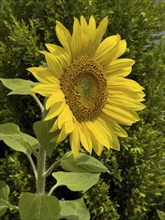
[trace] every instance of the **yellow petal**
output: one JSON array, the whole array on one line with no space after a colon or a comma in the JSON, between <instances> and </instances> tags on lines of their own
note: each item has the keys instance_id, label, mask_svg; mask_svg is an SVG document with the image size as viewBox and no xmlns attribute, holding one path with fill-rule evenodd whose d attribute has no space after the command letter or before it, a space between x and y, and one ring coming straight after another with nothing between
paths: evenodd
<instances>
[{"instance_id":1,"label":"yellow petal","mask_svg":"<svg viewBox=\"0 0 165 220\"><path fill-rule=\"evenodd\" d=\"M66 122L65 122L63 126L65 130L65 132L69 134L69 133L73 132L73 131L75 127L75 125L73 121L73 117L69 118L70 119Z\"/></svg>"},{"instance_id":2,"label":"yellow petal","mask_svg":"<svg viewBox=\"0 0 165 220\"><path fill-rule=\"evenodd\" d=\"M80 140L84 148L90 153L92 152L92 143L91 139L90 134L87 127L86 127L85 123L81 123L80 126L79 133L80 131L79 137L80 135Z\"/></svg>"},{"instance_id":3,"label":"yellow petal","mask_svg":"<svg viewBox=\"0 0 165 220\"><path fill-rule=\"evenodd\" d=\"M95 16L90 16L89 23L89 28L90 34L94 33L96 30L96 23L94 17Z\"/></svg>"},{"instance_id":4,"label":"yellow petal","mask_svg":"<svg viewBox=\"0 0 165 220\"><path fill-rule=\"evenodd\" d=\"M114 54L116 53L117 49L117 45L119 44L120 40L120 36L118 35L115 35L108 37L104 40L102 41L97 50L95 54L94 55L94 59L99 62L102 66L107 66L114 58Z\"/></svg>"},{"instance_id":5,"label":"yellow petal","mask_svg":"<svg viewBox=\"0 0 165 220\"><path fill-rule=\"evenodd\" d=\"M114 60L118 58L125 53L127 45L126 41L125 40L121 40L117 46L117 49L114 55Z\"/></svg>"},{"instance_id":6,"label":"yellow petal","mask_svg":"<svg viewBox=\"0 0 165 220\"><path fill-rule=\"evenodd\" d=\"M113 70L109 70L105 71L107 77L110 81L110 77L114 77L112 76L117 77L124 77L128 76L131 72L132 71L132 67L127 67L125 68Z\"/></svg>"},{"instance_id":7,"label":"yellow petal","mask_svg":"<svg viewBox=\"0 0 165 220\"><path fill-rule=\"evenodd\" d=\"M52 74L53 74L58 78L60 78L64 72L61 65L58 60L57 57L50 53L45 51L41 51L41 53L45 55L46 61L50 70L51 70Z\"/></svg>"},{"instance_id":8,"label":"yellow petal","mask_svg":"<svg viewBox=\"0 0 165 220\"><path fill-rule=\"evenodd\" d=\"M55 93L59 91L60 87L58 84L39 84L37 85L31 90L42 95L43 96L49 97L50 96Z\"/></svg>"},{"instance_id":9,"label":"yellow petal","mask_svg":"<svg viewBox=\"0 0 165 220\"><path fill-rule=\"evenodd\" d=\"M59 55L66 52L66 50L62 47L54 44L50 44L49 43L45 44L47 48L50 52L51 53L54 55L60 56Z\"/></svg>"},{"instance_id":10,"label":"yellow petal","mask_svg":"<svg viewBox=\"0 0 165 220\"><path fill-rule=\"evenodd\" d=\"M60 131L59 135L58 135L52 139L51 138L51 142L54 142L59 143L66 139L66 138L68 135L65 131L65 130L63 127Z\"/></svg>"},{"instance_id":11,"label":"yellow petal","mask_svg":"<svg viewBox=\"0 0 165 220\"><path fill-rule=\"evenodd\" d=\"M89 42L88 49L87 53L89 53L86 55L90 55L91 52L92 54L92 48L90 47L92 47L91 43L92 45L95 41L96 37L96 24L95 20L93 16L91 16L89 20L88 30L88 34Z\"/></svg>"},{"instance_id":12,"label":"yellow petal","mask_svg":"<svg viewBox=\"0 0 165 220\"><path fill-rule=\"evenodd\" d=\"M70 142L71 148L74 158L76 158L78 156L80 148L80 139L78 129L76 125L73 131L70 135Z\"/></svg>"},{"instance_id":13,"label":"yellow petal","mask_svg":"<svg viewBox=\"0 0 165 220\"><path fill-rule=\"evenodd\" d=\"M75 59L79 56L80 56L81 49L83 48L82 41L81 42L82 33L81 28L79 22L77 18L75 18L74 21L73 28L73 32L71 40L71 48L73 59Z\"/></svg>"},{"instance_id":14,"label":"yellow petal","mask_svg":"<svg viewBox=\"0 0 165 220\"><path fill-rule=\"evenodd\" d=\"M100 23L97 29L96 28L95 21L93 16L90 17L89 26L89 34L91 41L90 46L88 51L88 55L93 57L93 56L97 49L107 28L108 22L108 17L105 17Z\"/></svg>"},{"instance_id":15,"label":"yellow petal","mask_svg":"<svg viewBox=\"0 0 165 220\"><path fill-rule=\"evenodd\" d=\"M109 143L109 145L105 145L105 147L109 148L108 149L112 148L118 150L120 149L120 145L116 134L114 131L115 130L112 130L111 126L109 126L107 122L103 119L100 117L99 117L95 120L95 124L97 124L97 125L106 136Z\"/></svg>"},{"instance_id":16,"label":"yellow petal","mask_svg":"<svg viewBox=\"0 0 165 220\"><path fill-rule=\"evenodd\" d=\"M65 105L65 102L59 102L55 104L54 104L49 110L45 118L43 119L45 120L49 120L56 117L57 116L62 112L65 107L66 103Z\"/></svg>"},{"instance_id":17,"label":"yellow petal","mask_svg":"<svg viewBox=\"0 0 165 220\"><path fill-rule=\"evenodd\" d=\"M102 152L104 146L97 140L93 134L94 133L89 130L90 135L92 142L92 147L95 152L98 156L100 156Z\"/></svg>"},{"instance_id":18,"label":"yellow petal","mask_svg":"<svg viewBox=\"0 0 165 220\"><path fill-rule=\"evenodd\" d=\"M57 120L58 128L61 129L61 128L65 122L70 121L68 120L72 117L72 113L68 106L67 104L63 112L59 113L61 114L59 115Z\"/></svg>"},{"instance_id":19,"label":"yellow petal","mask_svg":"<svg viewBox=\"0 0 165 220\"><path fill-rule=\"evenodd\" d=\"M123 108L125 107L119 108L116 106L114 106L106 104L104 108L102 110L105 114L111 117L120 123L120 124L131 125L136 122L139 121L139 117L135 111L132 111L128 109Z\"/></svg>"},{"instance_id":20,"label":"yellow petal","mask_svg":"<svg viewBox=\"0 0 165 220\"><path fill-rule=\"evenodd\" d=\"M85 122L86 125L91 132L93 132L94 137L103 145L107 147L109 147L109 141L107 140L107 136L103 133L99 126L95 123L90 121Z\"/></svg>"},{"instance_id":21,"label":"yellow petal","mask_svg":"<svg viewBox=\"0 0 165 220\"><path fill-rule=\"evenodd\" d=\"M122 71L123 69L132 67L135 62L134 60L125 58L120 58L122 59L118 59L113 61L109 64L105 70L106 74L106 76L113 76L114 75L113 72ZM112 75L111 74L112 72Z\"/></svg>"},{"instance_id":22,"label":"yellow petal","mask_svg":"<svg viewBox=\"0 0 165 220\"><path fill-rule=\"evenodd\" d=\"M67 69L70 64L71 60L71 57L64 48L61 47L54 44L46 44L46 46L51 53L55 56L56 56L56 57L63 69Z\"/></svg>"},{"instance_id":23,"label":"yellow petal","mask_svg":"<svg viewBox=\"0 0 165 220\"><path fill-rule=\"evenodd\" d=\"M129 109L133 109L137 111L140 110L144 109L145 107L144 105L137 100L132 99L126 96L122 97L108 97L107 101L108 101L109 104L120 107L121 106L123 106Z\"/></svg>"},{"instance_id":24,"label":"yellow petal","mask_svg":"<svg viewBox=\"0 0 165 220\"><path fill-rule=\"evenodd\" d=\"M49 132L53 132L58 130L59 128L58 129L57 119L56 119L53 125L50 129Z\"/></svg>"},{"instance_id":25,"label":"yellow petal","mask_svg":"<svg viewBox=\"0 0 165 220\"><path fill-rule=\"evenodd\" d=\"M63 102L64 101L64 97L65 97L63 92L59 89L59 90L48 98L46 102L46 110L47 110L53 105L58 102Z\"/></svg>"},{"instance_id":26,"label":"yellow petal","mask_svg":"<svg viewBox=\"0 0 165 220\"><path fill-rule=\"evenodd\" d=\"M144 97L145 95L143 91L138 91L140 92L134 91L130 91L128 87L124 89L123 90L122 88L120 92L116 87L116 90L114 86L112 90L112 87L108 92L108 93L110 96L115 98L116 97L117 97L121 98L126 96L136 100L140 102L144 101Z\"/></svg>"},{"instance_id":27,"label":"yellow petal","mask_svg":"<svg viewBox=\"0 0 165 220\"><path fill-rule=\"evenodd\" d=\"M134 91L139 92L144 89L142 86L141 86L136 82L134 80L122 78L123 77L112 77L110 78L111 79L107 78L108 87L111 89L115 89L122 92L127 91Z\"/></svg>"},{"instance_id":28,"label":"yellow petal","mask_svg":"<svg viewBox=\"0 0 165 220\"><path fill-rule=\"evenodd\" d=\"M124 129L122 128L121 127L118 123L119 122L117 122L111 117L102 112L101 111L100 117L106 122L107 126L111 128L113 132L114 131L117 135L117 136L122 137L127 137L128 135Z\"/></svg>"},{"instance_id":29,"label":"yellow petal","mask_svg":"<svg viewBox=\"0 0 165 220\"><path fill-rule=\"evenodd\" d=\"M82 15L80 18L81 30L81 37L80 35L79 39L81 46L81 50L79 54L79 56L83 55L87 55L87 52L91 43L90 37L89 34L89 28L85 19Z\"/></svg>"},{"instance_id":30,"label":"yellow petal","mask_svg":"<svg viewBox=\"0 0 165 220\"><path fill-rule=\"evenodd\" d=\"M82 15L80 18L80 22L82 29L84 33L88 33L88 25L84 17Z\"/></svg>"},{"instance_id":31,"label":"yellow petal","mask_svg":"<svg viewBox=\"0 0 165 220\"><path fill-rule=\"evenodd\" d=\"M56 24L57 22L56 29L56 34L62 46L69 52L70 52L70 46L71 42L70 44L71 39L71 35L69 31L59 22L57 20Z\"/></svg>"},{"instance_id":32,"label":"yellow petal","mask_svg":"<svg viewBox=\"0 0 165 220\"><path fill-rule=\"evenodd\" d=\"M95 152L98 156L100 156L103 150L103 145L100 143L94 138L93 139L93 148Z\"/></svg>"},{"instance_id":33,"label":"yellow petal","mask_svg":"<svg viewBox=\"0 0 165 220\"><path fill-rule=\"evenodd\" d=\"M55 76L48 68L42 67L33 67L26 69L31 72L37 80L45 84L53 84L51 83L59 84L59 81Z\"/></svg>"}]
</instances>

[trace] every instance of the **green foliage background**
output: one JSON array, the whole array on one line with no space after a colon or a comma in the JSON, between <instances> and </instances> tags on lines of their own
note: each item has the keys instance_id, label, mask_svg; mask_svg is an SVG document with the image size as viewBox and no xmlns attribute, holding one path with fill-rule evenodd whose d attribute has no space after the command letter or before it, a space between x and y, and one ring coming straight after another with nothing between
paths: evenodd
<instances>
[{"instance_id":1,"label":"green foliage background","mask_svg":"<svg viewBox=\"0 0 165 220\"><path fill-rule=\"evenodd\" d=\"M163 126L165 121L164 114L165 104L164 95L165 91L164 42L164 37L161 33L165 28L163 17L165 2L161 1L149 0L142 1L136 0L94 0L90 1L86 0L75 0L71 1L65 0L45 0L41 1L37 0L0 0L0 77L5 78L19 78L35 80L25 69L31 66L37 66L44 63L43 56L37 51L45 49L45 43L54 43L59 44L54 32L55 22L57 19L61 22L72 32L73 17L79 17L83 15L88 19L92 13L98 22L107 14L109 18L109 23L108 30L105 36L118 33L127 41L127 51L124 56L135 59L136 63L130 76L141 84L145 88L146 98L145 104L147 108L140 113L141 121L130 127L125 128L129 134L129 138L121 140L121 152L105 151L99 159L111 170L110 175L102 175L100 182L83 196L90 211L92 220L98 219L109 220L125 219L132 220L154 220L159 219L155 210L158 209L164 211L165 185L165 175L164 171L165 163L165 154L163 153L165 144L165 131ZM24 156L14 153L10 150L2 143L0 143L1 147L0 152L0 179L11 185L11 199L14 204L16 203L21 191L34 191L34 182L29 165ZM39 109L30 97L12 96L6 96L8 91L0 84L0 123L11 122L17 123L22 129L22 131L32 134L32 123L40 118ZM60 145L58 153L60 155L69 150L69 145L65 142ZM11 214L7 213L4 219L19 219L15 212ZM79 196L67 191L67 198L71 199ZM63 190L61 190L59 197L63 197Z\"/></svg>"}]
</instances>

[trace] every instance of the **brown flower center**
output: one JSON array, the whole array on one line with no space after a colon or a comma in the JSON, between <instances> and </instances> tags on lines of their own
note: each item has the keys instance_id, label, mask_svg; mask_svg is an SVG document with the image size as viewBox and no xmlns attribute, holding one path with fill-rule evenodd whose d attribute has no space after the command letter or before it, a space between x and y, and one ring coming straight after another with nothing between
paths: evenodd
<instances>
[{"instance_id":1,"label":"brown flower center","mask_svg":"<svg viewBox=\"0 0 165 220\"><path fill-rule=\"evenodd\" d=\"M107 92L107 84L100 65L96 61L90 57L86 56L82 56L75 60L69 67L64 74L60 80L61 88L65 95L66 101L78 122L87 121L96 119L99 115L106 102Z\"/></svg>"}]
</instances>

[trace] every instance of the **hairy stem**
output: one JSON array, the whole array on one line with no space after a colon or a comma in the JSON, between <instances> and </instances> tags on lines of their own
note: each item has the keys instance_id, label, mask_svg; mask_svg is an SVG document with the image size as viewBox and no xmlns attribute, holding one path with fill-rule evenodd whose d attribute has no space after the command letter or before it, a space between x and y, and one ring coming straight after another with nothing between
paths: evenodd
<instances>
[{"instance_id":1,"label":"hairy stem","mask_svg":"<svg viewBox=\"0 0 165 220\"><path fill-rule=\"evenodd\" d=\"M46 178L44 174L45 172L46 158L46 154L45 150L41 147L40 147L38 156L37 161L37 176L36 185L37 193L40 194L44 194L45 192L45 182Z\"/></svg>"},{"instance_id":2,"label":"hairy stem","mask_svg":"<svg viewBox=\"0 0 165 220\"><path fill-rule=\"evenodd\" d=\"M34 155L37 155L37 167L36 184L36 190L38 194L44 194L45 192L45 184L46 178L45 174L46 160L46 151L40 146L39 150L38 155L36 154ZM35 94L32 94L32 96L40 108L42 117L42 119L44 118L45 110L44 106L40 101Z\"/></svg>"}]
</instances>

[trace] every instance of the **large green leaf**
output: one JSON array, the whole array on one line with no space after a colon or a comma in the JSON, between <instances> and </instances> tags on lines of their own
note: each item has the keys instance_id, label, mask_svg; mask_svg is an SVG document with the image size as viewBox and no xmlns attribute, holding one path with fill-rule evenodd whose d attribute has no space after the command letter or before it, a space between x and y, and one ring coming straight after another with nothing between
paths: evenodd
<instances>
[{"instance_id":1,"label":"large green leaf","mask_svg":"<svg viewBox=\"0 0 165 220\"><path fill-rule=\"evenodd\" d=\"M20 131L19 127L15 124L11 123L7 123L5 124L1 124L0 127L0 139L4 141L6 145L7 145L14 150L22 152L26 154L31 154L32 150L32 149L36 149L38 147L38 143L39 143L37 139L27 134L20 132Z\"/></svg>"},{"instance_id":2,"label":"large green leaf","mask_svg":"<svg viewBox=\"0 0 165 220\"><path fill-rule=\"evenodd\" d=\"M0 217L5 214L5 213L7 209L9 204L8 199L9 194L10 190L8 186L8 185L1 181L0 182Z\"/></svg>"},{"instance_id":3,"label":"large green leaf","mask_svg":"<svg viewBox=\"0 0 165 220\"><path fill-rule=\"evenodd\" d=\"M24 193L19 202L19 210L21 218L21 220L55 220L59 219L60 211L61 210L59 202L57 198L53 196L44 195L40 194Z\"/></svg>"},{"instance_id":4,"label":"large green leaf","mask_svg":"<svg viewBox=\"0 0 165 220\"><path fill-rule=\"evenodd\" d=\"M90 214L82 198L79 199L70 201L60 201L61 211L60 215L60 219L75 220L90 220Z\"/></svg>"},{"instance_id":5,"label":"large green leaf","mask_svg":"<svg viewBox=\"0 0 165 220\"><path fill-rule=\"evenodd\" d=\"M86 191L98 182L100 174L86 173L69 172L65 172L59 171L60 172L56 172L52 173L52 175L57 181L56 186L66 186L72 191Z\"/></svg>"},{"instance_id":6,"label":"large green leaf","mask_svg":"<svg viewBox=\"0 0 165 220\"><path fill-rule=\"evenodd\" d=\"M94 173L105 172L109 172L108 168L105 167L100 161L93 157L84 153L79 153L79 156L75 159L73 156L72 152L68 152L61 160L61 166L64 170L68 171L79 172L89 172Z\"/></svg>"},{"instance_id":7,"label":"large green leaf","mask_svg":"<svg viewBox=\"0 0 165 220\"><path fill-rule=\"evenodd\" d=\"M19 79L20 78L14 79L6 79L0 78L0 79L5 87L6 87L11 90L13 90L7 95L15 95L13 94L22 95L31 95L35 93L33 92L32 89L37 83L35 83L29 80Z\"/></svg>"},{"instance_id":8,"label":"large green leaf","mask_svg":"<svg viewBox=\"0 0 165 220\"><path fill-rule=\"evenodd\" d=\"M51 140L55 135L54 133L49 132L49 131L53 124L53 121L51 120L47 121L38 121L33 124L33 129L37 138L41 145L48 154L50 157L52 153L55 149L57 145L53 142L54 143L50 142Z\"/></svg>"}]
</instances>

